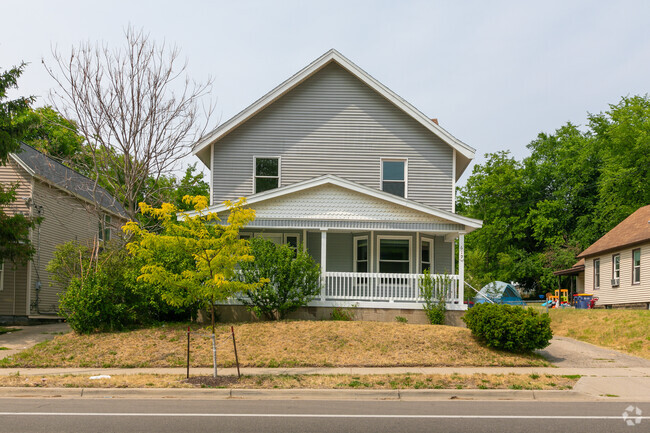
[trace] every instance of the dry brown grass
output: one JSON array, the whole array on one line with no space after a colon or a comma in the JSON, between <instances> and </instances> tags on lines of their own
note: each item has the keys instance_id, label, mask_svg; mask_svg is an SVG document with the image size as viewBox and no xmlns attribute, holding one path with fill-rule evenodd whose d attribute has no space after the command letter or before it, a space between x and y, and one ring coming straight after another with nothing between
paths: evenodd
<instances>
[{"instance_id":1,"label":"dry brown grass","mask_svg":"<svg viewBox=\"0 0 650 433\"><path fill-rule=\"evenodd\" d=\"M543 366L548 364L538 356L507 353L486 348L478 344L467 329L457 327L369 322L305 321L250 323L235 325L240 364L244 367L328 367L361 366L368 367L409 366ZM177 367L185 365L186 351L186 325L168 325L126 332L88 335L66 334L22 352L13 357L0 361L2 367ZM235 362L229 326L223 325L217 329L218 348L217 353L219 367L233 367ZM192 335L191 365L195 367L208 367L212 365L211 343L209 338ZM193 331L209 334L207 330L194 327Z\"/></svg>"},{"instance_id":2,"label":"dry brown grass","mask_svg":"<svg viewBox=\"0 0 650 433\"><path fill-rule=\"evenodd\" d=\"M552 320L551 325L554 335L565 336L593 344L618 350L637 356L650 359L650 311L644 310L607 310L603 309L589 310L562 309L558 310L553 309L549 313Z\"/></svg>"},{"instance_id":3,"label":"dry brown grass","mask_svg":"<svg viewBox=\"0 0 650 433\"><path fill-rule=\"evenodd\" d=\"M571 389L580 377L575 376L504 374L445 375L435 374L430 375L418 374L394 374L388 375L281 375L245 376L238 380L234 377L226 377L227 388L246 389L517 389L554 390ZM117 375L107 379L90 380L88 375L74 375L26 377L22 376L8 376L0 377L0 387L60 387L83 388L190 388L203 387L184 382L185 376L171 375L138 374L136 375Z\"/></svg>"}]
</instances>

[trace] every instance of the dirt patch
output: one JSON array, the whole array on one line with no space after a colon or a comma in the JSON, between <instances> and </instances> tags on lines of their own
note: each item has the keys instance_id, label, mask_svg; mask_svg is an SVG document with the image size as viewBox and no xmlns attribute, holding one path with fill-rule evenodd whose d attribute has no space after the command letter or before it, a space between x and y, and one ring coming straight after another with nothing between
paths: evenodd
<instances>
[{"instance_id":1,"label":"dirt patch","mask_svg":"<svg viewBox=\"0 0 650 433\"><path fill-rule=\"evenodd\" d=\"M237 377L229 376L195 376L182 380L183 383L187 383L192 385L204 387L231 387L235 384L239 383L239 379Z\"/></svg>"}]
</instances>

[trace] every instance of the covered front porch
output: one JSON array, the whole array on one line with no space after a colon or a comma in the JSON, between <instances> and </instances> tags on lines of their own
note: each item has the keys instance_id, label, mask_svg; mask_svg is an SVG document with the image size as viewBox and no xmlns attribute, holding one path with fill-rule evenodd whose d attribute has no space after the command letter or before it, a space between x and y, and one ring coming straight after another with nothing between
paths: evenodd
<instances>
[{"instance_id":1,"label":"covered front porch","mask_svg":"<svg viewBox=\"0 0 650 433\"><path fill-rule=\"evenodd\" d=\"M448 310L464 310L464 235L481 226L481 222L354 183L331 175L327 175L297 184L256 194L248 198L248 203L256 212L256 219L239 233L242 238L261 237L307 251L320 266L322 282L320 295L308 305L316 307L344 307L402 309L421 309L424 301L420 292L420 280L427 269L435 282L435 296L445 299ZM226 211L225 207L214 206L213 210L219 213Z\"/></svg>"}]
</instances>

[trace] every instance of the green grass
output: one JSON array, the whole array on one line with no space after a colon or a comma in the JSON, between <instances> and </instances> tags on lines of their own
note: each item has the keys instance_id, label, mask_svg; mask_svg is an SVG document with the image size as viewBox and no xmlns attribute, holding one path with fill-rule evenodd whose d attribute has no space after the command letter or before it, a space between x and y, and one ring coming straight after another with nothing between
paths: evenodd
<instances>
[{"instance_id":1,"label":"green grass","mask_svg":"<svg viewBox=\"0 0 650 433\"><path fill-rule=\"evenodd\" d=\"M9 328L0 326L0 335L7 333L19 331L22 329L18 328Z\"/></svg>"}]
</instances>

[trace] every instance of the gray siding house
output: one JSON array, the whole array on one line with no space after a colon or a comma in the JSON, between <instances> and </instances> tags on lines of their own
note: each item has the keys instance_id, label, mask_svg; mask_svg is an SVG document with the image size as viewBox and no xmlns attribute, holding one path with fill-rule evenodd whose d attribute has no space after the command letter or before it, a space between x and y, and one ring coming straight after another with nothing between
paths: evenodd
<instances>
[{"instance_id":1,"label":"gray siding house","mask_svg":"<svg viewBox=\"0 0 650 433\"><path fill-rule=\"evenodd\" d=\"M417 280L426 268L434 274L447 275L452 286L446 295L449 309L463 310L464 234L481 227L482 222L454 214L455 184L475 155L475 150L463 143L335 50L330 50L244 110L205 136L195 144L193 151L210 169L211 211L224 215L226 211L223 201L247 197L248 205L256 211L256 220L240 233L244 237L258 236L304 248L320 263L323 280L321 296L309 305L325 307L352 305L367 308L422 309Z\"/></svg>"},{"instance_id":2,"label":"gray siding house","mask_svg":"<svg viewBox=\"0 0 650 433\"><path fill-rule=\"evenodd\" d=\"M20 213L32 216L39 216L43 219L30 234L36 253L31 261L24 265L0 261L0 322L12 322L56 317L58 310L58 295L64 288L53 281L46 267L53 257L56 245L75 240L81 242L107 241L120 235L119 229L128 218L122 206L103 188L94 186L94 182L25 144L21 144L19 153L11 154L7 166L0 166L0 183L6 185L18 183L17 198L5 211L10 214Z\"/></svg>"}]
</instances>

